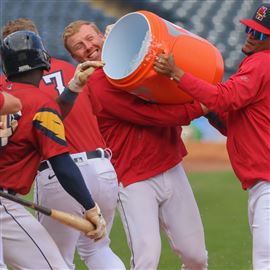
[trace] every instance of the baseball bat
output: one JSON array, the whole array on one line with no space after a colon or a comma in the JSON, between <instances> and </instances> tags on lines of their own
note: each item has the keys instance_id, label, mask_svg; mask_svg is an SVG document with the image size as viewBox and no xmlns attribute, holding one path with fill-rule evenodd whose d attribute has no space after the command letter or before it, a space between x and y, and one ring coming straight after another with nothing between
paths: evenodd
<instances>
[{"instance_id":1,"label":"baseball bat","mask_svg":"<svg viewBox=\"0 0 270 270\"><path fill-rule=\"evenodd\" d=\"M9 194L0 190L0 196L20 204L29 208L33 209L54 219L58 221L75 229L79 230L84 233L87 233L95 229L94 225L87 220L62 211L57 210L44 207L28 201L14 195Z\"/></svg>"}]
</instances>

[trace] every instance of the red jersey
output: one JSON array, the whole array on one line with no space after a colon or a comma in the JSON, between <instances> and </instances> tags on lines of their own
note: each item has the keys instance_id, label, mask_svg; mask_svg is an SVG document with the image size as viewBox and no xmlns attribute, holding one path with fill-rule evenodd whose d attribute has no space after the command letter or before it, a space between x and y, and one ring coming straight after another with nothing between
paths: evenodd
<instances>
[{"instance_id":1,"label":"red jersey","mask_svg":"<svg viewBox=\"0 0 270 270\"><path fill-rule=\"evenodd\" d=\"M231 76L225 83L221 83L216 86L212 86L205 82L196 78L190 74L185 74L181 79L179 83L179 87L207 106L211 110L221 115L226 126L227 144L227 148L233 169L242 183L243 190L253 185L257 180L262 179L270 182L270 82L269 70L270 66L270 50L260 52L255 53L245 58L240 65L237 73Z\"/></svg>"},{"instance_id":2,"label":"red jersey","mask_svg":"<svg viewBox=\"0 0 270 270\"><path fill-rule=\"evenodd\" d=\"M107 144L113 151L112 161L116 170L119 180L126 186L135 182L144 180L148 178L159 174L173 167L180 162L187 152L181 138L181 125L187 125L195 118L204 114L199 103L183 105L164 105L148 103L134 95L115 88L108 82L102 69L97 69L91 76L88 82L89 95L93 95L101 105L101 107L94 106L101 132Z\"/></svg>"},{"instance_id":3,"label":"red jersey","mask_svg":"<svg viewBox=\"0 0 270 270\"><path fill-rule=\"evenodd\" d=\"M105 142L99 130L96 118L92 111L91 101L89 99L88 95L84 91L79 94L71 111L64 120L66 135L70 153L76 153L96 150L96 148L106 148ZM53 58L51 60L51 68L49 72L45 72L41 83L40 88L54 98L61 94L64 89L73 76L75 71L75 67L69 63L65 61Z\"/></svg>"},{"instance_id":4,"label":"red jersey","mask_svg":"<svg viewBox=\"0 0 270 270\"><path fill-rule=\"evenodd\" d=\"M0 110L1 110L4 104L4 96L1 92L1 89L0 92Z\"/></svg>"},{"instance_id":5,"label":"red jersey","mask_svg":"<svg viewBox=\"0 0 270 270\"><path fill-rule=\"evenodd\" d=\"M4 147L0 148L0 187L12 189L19 193L24 194L28 193L35 178L41 160L50 158L57 155L68 152L65 138L64 127L59 112L58 106L54 100L50 98L33 85L16 83L11 82L7 86L7 91L21 100L23 107L21 111L22 116L18 121L18 126L15 133L9 139L9 143Z\"/></svg>"}]
</instances>

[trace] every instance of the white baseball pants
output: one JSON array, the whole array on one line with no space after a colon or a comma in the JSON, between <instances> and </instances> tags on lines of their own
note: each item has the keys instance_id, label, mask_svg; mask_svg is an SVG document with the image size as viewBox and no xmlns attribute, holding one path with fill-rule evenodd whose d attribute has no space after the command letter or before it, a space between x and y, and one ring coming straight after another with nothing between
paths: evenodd
<instances>
[{"instance_id":1,"label":"white baseball pants","mask_svg":"<svg viewBox=\"0 0 270 270\"><path fill-rule=\"evenodd\" d=\"M0 216L1 232L0 232L3 243L3 248L4 260L6 264L12 267L12 269L26 270L45 270L49 269L60 270L67 270L68 268L61 255L56 245L44 227L22 206L17 203L11 201L4 198L0 198ZM4 265L0 268L5 269Z\"/></svg>"},{"instance_id":2,"label":"white baseball pants","mask_svg":"<svg viewBox=\"0 0 270 270\"><path fill-rule=\"evenodd\" d=\"M205 245L204 233L200 215L193 193L185 173L180 163L179 165L157 176L124 187L120 185L118 206L127 237L132 256L131 261L131 268L137 270L148 270L157 269L159 261L161 250L160 228L164 231L168 238L172 249L184 264L182 268L195 270L207 269L207 253Z\"/></svg>"},{"instance_id":3,"label":"white baseball pants","mask_svg":"<svg viewBox=\"0 0 270 270\"><path fill-rule=\"evenodd\" d=\"M252 255L253 259L253 270L270 270L270 182L261 181L258 183L249 190L248 212L249 218L249 224L252 235L253 241L253 251Z\"/></svg>"},{"instance_id":4,"label":"white baseball pants","mask_svg":"<svg viewBox=\"0 0 270 270\"><path fill-rule=\"evenodd\" d=\"M109 159L105 158L98 158L88 159L80 158L80 154L75 154L77 159L81 161L77 164L82 174L86 184L95 201L97 202L106 221L108 235L104 238L96 242L86 237L81 233L74 229L61 224L46 216L39 214L38 217L40 221L48 231L56 243L63 257L70 269L74 269L74 264L73 262L76 246L78 253L89 269L93 270L100 269L126 269L121 260L117 257L109 247L110 243L109 235L113 223L114 215L117 203L118 185L117 177L114 169ZM84 211L83 207L64 190L54 175L54 171L49 168L37 174L35 194L36 201L40 204L47 207L52 207L82 217Z\"/></svg>"},{"instance_id":5,"label":"white baseball pants","mask_svg":"<svg viewBox=\"0 0 270 270\"><path fill-rule=\"evenodd\" d=\"M4 263L3 256L3 247L1 233L2 235L1 231L2 233L2 224L0 224L0 270L6 269L6 267Z\"/></svg>"}]
</instances>

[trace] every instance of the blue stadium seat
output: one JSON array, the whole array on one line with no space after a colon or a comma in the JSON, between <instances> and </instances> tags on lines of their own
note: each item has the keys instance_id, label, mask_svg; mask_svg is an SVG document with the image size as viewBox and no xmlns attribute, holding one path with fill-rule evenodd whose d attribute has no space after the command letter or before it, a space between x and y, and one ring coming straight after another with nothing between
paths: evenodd
<instances>
[{"instance_id":1,"label":"blue stadium seat","mask_svg":"<svg viewBox=\"0 0 270 270\"><path fill-rule=\"evenodd\" d=\"M44 43L50 54L56 57L67 60L73 63L75 63L63 47L62 40L62 33L66 25L75 20L80 20L78 19L94 21L103 32L106 26L107 25L115 22L116 18L107 16L100 10L91 7L88 3L76 0L70 0L66 1L54 0L47 1L41 0L27 0L13 1L1 0L1 27L9 20L25 17L33 20L37 26L40 34L43 39Z\"/></svg>"},{"instance_id":2,"label":"blue stadium seat","mask_svg":"<svg viewBox=\"0 0 270 270\"><path fill-rule=\"evenodd\" d=\"M225 64L225 78L226 78L237 69L240 62L243 56L241 49L245 35L244 30L244 26L239 23L240 18L249 18L258 5L267 1L257 0L202 0L183 0L179 1L173 0L154 0L144 1L122 0L123 3L128 4L135 9L145 9L155 13L161 17L186 29L208 40L212 43L219 49L223 56Z\"/></svg>"}]
</instances>

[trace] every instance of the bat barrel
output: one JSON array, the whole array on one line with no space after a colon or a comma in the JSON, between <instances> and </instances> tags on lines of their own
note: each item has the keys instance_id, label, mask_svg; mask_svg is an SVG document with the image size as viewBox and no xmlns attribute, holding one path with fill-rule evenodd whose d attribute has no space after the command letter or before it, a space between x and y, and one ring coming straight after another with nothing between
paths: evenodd
<instances>
[{"instance_id":1,"label":"bat barrel","mask_svg":"<svg viewBox=\"0 0 270 270\"><path fill-rule=\"evenodd\" d=\"M50 216L56 220L75 229L79 230L82 232L87 233L95 229L94 225L85 219L60 211L54 209L50 209L36 204L23 199L15 195L9 194L0 189L0 196L30 208L40 212L48 216Z\"/></svg>"}]
</instances>

